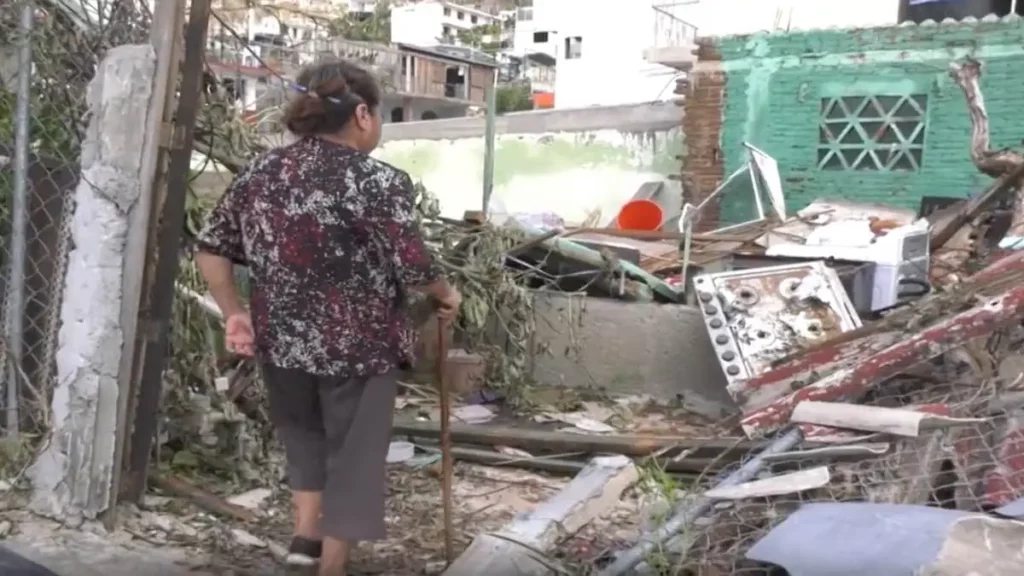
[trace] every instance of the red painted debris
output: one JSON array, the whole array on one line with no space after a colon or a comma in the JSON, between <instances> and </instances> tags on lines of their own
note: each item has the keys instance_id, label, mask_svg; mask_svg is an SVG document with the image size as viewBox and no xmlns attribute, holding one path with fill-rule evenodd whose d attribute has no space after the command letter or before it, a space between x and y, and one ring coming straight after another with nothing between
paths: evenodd
<instances>
[{"instance_id":1,"label":"red painted debris","mask_svg":"<svg viewBox=\"0 0 1024 576\"><path fill-rule=\"evenodd\" d=\"M855 366L868 354L883 350L894 343L901 337L898 332L885 332L861 339L815 350L789 363L757 376L742 383L742 389L734 391L734 395L744 412L749 413L755 410L769 405L776 400L813 382L818 381L841 370Z\"/></svg>"},{"instance_id":2,"label":"red painted debris","mask_svg":"<svg viewBox=\"0 0 1024 576\"><path fill-rule=\"evenodd\" d=\"M942 354L975 338L988 335L1001 327L1017 322L1024 311L1024 286L1018 286L993 299L985 305L976 307L933 325L880 351L871 342L880 338L891 338L889 334L871 336L858 342L864 352L863 360L852 367L836 372L748 414L742 419L742 425L748 436L759 436L778 429L787 423L794 407L801 401L841 401L847 398L855 398L881 382Z\"/></svg>"}]
</instances>

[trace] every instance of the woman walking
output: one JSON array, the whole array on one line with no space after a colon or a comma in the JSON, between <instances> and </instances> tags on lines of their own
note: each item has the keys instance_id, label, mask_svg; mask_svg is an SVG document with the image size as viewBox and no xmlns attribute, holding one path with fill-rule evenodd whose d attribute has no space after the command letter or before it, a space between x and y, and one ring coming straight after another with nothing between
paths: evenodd
<instances>
[{"instance_id":1,"label":"woman walking","mask_svg":"<svg viewBox=\"0 0 1024 576\"><path fill-rule=\"evenodd\" d=\"M415 221L413 184L408 174L367 155L378 145L381 133L380 90L370 73L348 62L332 62L308 68L297 78L297 96L286 112L286 125L299 141L255 159L236 176L199 236L197 262L226 320L226 344L230 351L258 358L269 396L271 418L285 448L294 508L294 534L287 563L294 565L319 565L319 576L344 576L351 544L384 537L385 468L399 368L411 361L415 335L402 306L408 288L428 293L437 303L441 320L448 321L457 313L461 296L444 280L426 248ZM235 287L233 264L248 265L253 286L249 311L244 308Z\"/></svg>"}]
</instances>

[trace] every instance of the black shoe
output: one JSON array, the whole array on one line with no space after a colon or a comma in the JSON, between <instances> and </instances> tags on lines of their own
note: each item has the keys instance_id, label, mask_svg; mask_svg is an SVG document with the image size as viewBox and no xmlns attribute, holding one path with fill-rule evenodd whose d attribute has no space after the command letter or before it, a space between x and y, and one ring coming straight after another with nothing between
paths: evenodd
<instances>
[{"instance_id":1,"label":"black shoe","mask_svg":"<svg viewBox=\"0 0 1024 576\"><path fill-rule=\"evenodd\" d=\"M301 537L295 535L291 542L285 562L289 566L300 567L313 566L319 563L322 550L322 542Z\"/></svg>"}]
</instances>

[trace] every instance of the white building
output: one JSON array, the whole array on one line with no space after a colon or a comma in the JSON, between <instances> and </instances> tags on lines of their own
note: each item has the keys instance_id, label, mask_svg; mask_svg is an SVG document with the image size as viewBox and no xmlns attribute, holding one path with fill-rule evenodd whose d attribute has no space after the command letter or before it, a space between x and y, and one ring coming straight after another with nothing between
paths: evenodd
<instances>
[{"instance_id":1,"label":"white building","mask_svg":"<svg viewBox=\"0 0 1024 576\"><path fill-rule=\"evenodd\" d=\"M478 27L499 24L499 17L483 11L441 0L425 0L391 8L391 40L397 43L421 46L434 46L440 44L449 44L460 45L459 32L467 32ZM483 42L494 42L497 38L482 38Z\"/></svg>"},{"instance_id":2,"label":"white building","mask_svg":"<svg viewBox=\"0 0 1024 576\"><path fill-rule=\"evenodd\" d=\"M555 108L572 108L652 101L673 96L673 79L679 72L667 66L646 62L643 51L651 45L656 11L639 0L533 0L532 6L521 7L516 26L515 52L522 54L545 53L556 58L555 95Z\"/></svg>"},{"instance_id":3,"label":"white building","mask_svg":"<svg viewBox=\"0 0 1024 576\"><path fill-rule=\"evenodd\" d=\"M810 29L842 26L850 28L896 24L898 0L862 0L852 3L830 3L825 11L820 0L657 0L653 2L640 0L523 0L517 14L514 48L515 55L545 53L556 57L555 107L566 108L633 103L674 98L674 82L693 62L694 37L745 34L761 31Z\"/></svg>"}]
</instances>

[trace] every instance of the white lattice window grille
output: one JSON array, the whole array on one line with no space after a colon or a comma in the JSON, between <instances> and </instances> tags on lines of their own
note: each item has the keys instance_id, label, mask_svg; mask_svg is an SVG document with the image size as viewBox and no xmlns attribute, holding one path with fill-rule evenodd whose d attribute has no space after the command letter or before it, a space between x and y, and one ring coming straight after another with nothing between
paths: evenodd
<instances>
[{"instance_id":1,"label":"white lattice window grille","mask_svg":"<svg viewBox=\"0 0 1024 576\"><path fill-rule=\"evenodd\" d=\"M927 95L888 96L871 96L853 96L824 98L821 102L819 138L817 149L817 164L819 169L833 171L855 170L860 171L917 171L921 169L924 147L924 139L927 126Z\"/></svg>"}]
</instances>

